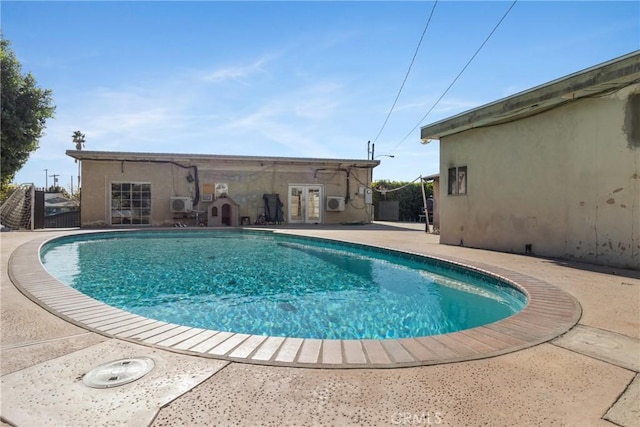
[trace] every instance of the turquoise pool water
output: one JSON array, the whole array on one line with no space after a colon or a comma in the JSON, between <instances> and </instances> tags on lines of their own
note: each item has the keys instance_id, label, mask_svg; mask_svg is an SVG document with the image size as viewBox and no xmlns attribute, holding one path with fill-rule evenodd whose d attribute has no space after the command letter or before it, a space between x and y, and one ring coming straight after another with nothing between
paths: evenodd
<instances>
[{"instance_id":1,"label":"turquoise pool water","mask_svg":"<svg viewBox=\"0 0 640 427\"><path fill-rule=\"evenodd\" d=\"M49 242L42 248L41 259L46 269L59 280L102 302L142 316L177 324L215 330L260 335L329 339L383 339L434 335L471 328L507 317L521 310L527 302L524 294L497 279L427 258L381 249L263 232L190 230L113 232L65 237Z\"/></svg>"}]
</instances>

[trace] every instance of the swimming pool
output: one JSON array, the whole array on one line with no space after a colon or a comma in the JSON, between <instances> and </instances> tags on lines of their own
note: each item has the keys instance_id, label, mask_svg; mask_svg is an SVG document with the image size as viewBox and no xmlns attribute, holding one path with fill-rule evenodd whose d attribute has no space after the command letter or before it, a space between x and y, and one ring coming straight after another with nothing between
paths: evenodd
<instances>
[{"instance_id":1,"label":"swimming pool","mask_svg":"<svg viewBox=\"0 0 640 427\"><path fill-rule=\"evenodd\" d=\"M262 232L193 230L115 232L59 238L48 243L41 249L41 259L50 274L81 292L107 304L144 317L191 327L254 335L319 339L396 339L444 334L495 322L519 312L527 303L525 295L505 281L470 270L418 256L384 249Z\"/></svg>"}]
</instances>

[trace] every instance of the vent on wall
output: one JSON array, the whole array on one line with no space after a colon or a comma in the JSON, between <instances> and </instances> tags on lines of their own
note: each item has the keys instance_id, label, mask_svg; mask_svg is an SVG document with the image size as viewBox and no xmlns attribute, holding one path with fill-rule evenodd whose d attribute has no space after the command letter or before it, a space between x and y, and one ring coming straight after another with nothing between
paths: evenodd
<instances>
[{"instance_id":1,"label":"vent on wall","mask_svg":"<svg viewBox=\"0 0 640 427\"><path fill-rule=\"evenodd\" d=\"M329 196L327 197L326 206L326 211L332 212L332 211L336 212L337 211L343 211L345 207L345 197Z\"/></svg>"},{"instance_id":2,"label":"vent on wall","mask_svg":"<svg viewBox=\"0 0 640 427\"><path fill-rule=\"evenodd\" d=\"M187 213L192 211L193 207L192 199L189 197L170 197L170 209L172 213Z\"/></svg>"}]
</instances>

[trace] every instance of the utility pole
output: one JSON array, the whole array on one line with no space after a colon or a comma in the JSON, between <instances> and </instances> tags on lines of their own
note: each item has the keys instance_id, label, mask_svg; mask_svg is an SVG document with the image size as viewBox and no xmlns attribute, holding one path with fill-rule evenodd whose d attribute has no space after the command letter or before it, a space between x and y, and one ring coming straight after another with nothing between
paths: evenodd
<instances>
[{"instance_id":1,"label":"utility pole","mask_svg":"<svg viewBox=\"0 0 640 427\"><path fill-rule=\"evenodd\" d=\"M371 144L371 141L368 141L367 156L367 160L373 160L374 158L375 143Z\"/></svg>"},{"instance_id":2,"label":"utility pole","mask_svg":"<svg viewBox=\"0 0 640 427\"><path fill-rule=\"evenodd\" d=\"M45 173L45 191L49 190L48 189L48 169L44 169Z\"/></svg>"},{"instance_id":3,"label":"utility pole","mask_svg":"<svg viewBox=\"0 0 640 427\"><path fill-rule=\"evenodd\" d=\"M54 180L53 185L55 187L59 186L58 185L58 177L61 175L57 174L53 174L49 176L52 177L53 177Z\"/></svg>"}]
</instances>

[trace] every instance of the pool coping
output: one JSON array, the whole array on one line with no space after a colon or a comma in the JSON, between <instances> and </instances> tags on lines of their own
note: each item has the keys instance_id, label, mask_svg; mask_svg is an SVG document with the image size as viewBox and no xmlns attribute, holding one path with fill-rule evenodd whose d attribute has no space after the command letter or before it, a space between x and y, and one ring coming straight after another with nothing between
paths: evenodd
<instances>
[{"instance_id":1,"label":"pool coping","mask_svg":"<svg viewBox=\"0 0 640 427\"><path fill-rule=\"evenodd\" d=\"M56 279L45 270L40 260L40 249L47 241L70 235L122 231L109 229L105 230L74 230L54 237L46 236L29 241L16 249L9 260L8 275L15 286L26 296L49 312L73 324L104 336L181 353L237 362L272 366L347 369L411 367L458 362L487 358L517 351L549 341L572 328L580 319L582 310L576 299L569 294L542 280L501 267L449 257L438 257L374 245L368 245L350 241L317 237L312 238L385 249L434 260L451 265L474 270L503 280L526 294L528 302L524 309L509 317L487 325L447 334L412 338L376 340L372 339L344 340L273 337L214 331L168 323L133 314L107 305L81 293Z\"/></svg>"}]
</instances>

